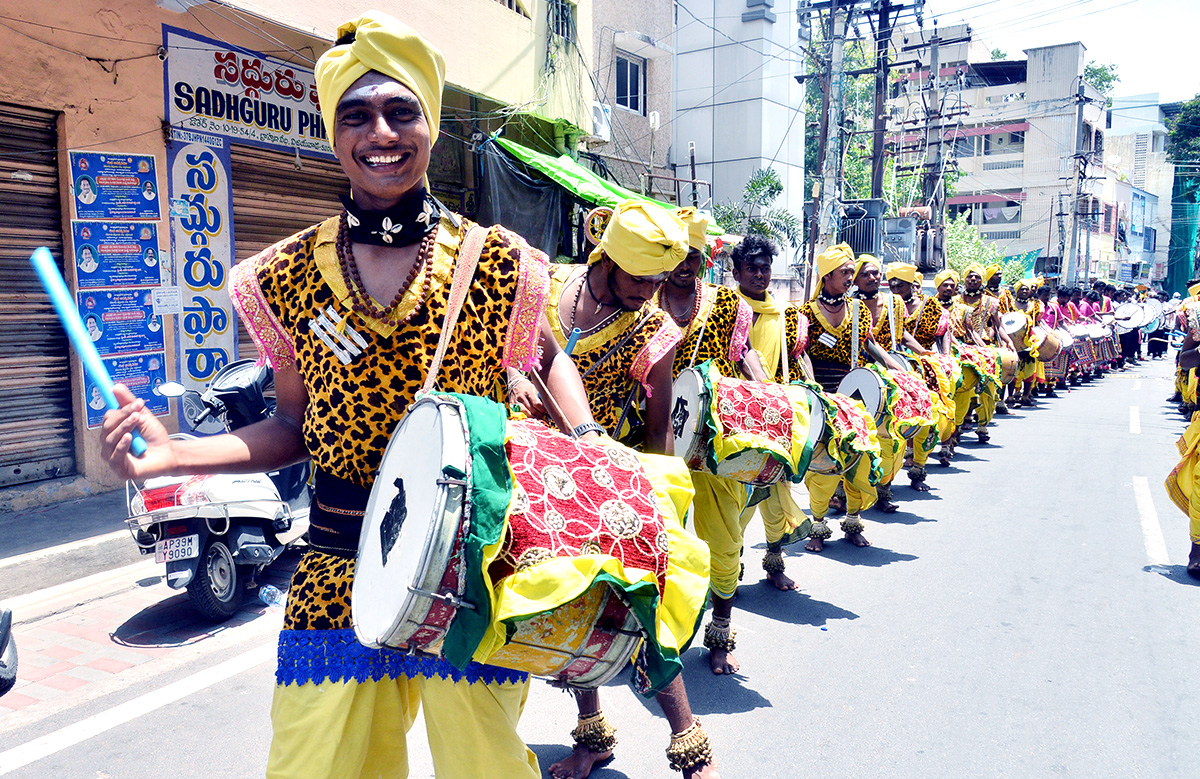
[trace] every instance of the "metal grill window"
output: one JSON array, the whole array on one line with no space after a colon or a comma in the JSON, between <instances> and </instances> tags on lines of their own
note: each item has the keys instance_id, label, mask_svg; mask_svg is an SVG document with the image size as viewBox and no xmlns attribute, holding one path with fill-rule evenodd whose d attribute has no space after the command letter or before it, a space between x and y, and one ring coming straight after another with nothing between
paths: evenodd
<instances>
[{"instance_id":1,"label":"metal grill window","mask_svg":"<svg viewBox=\"0 0 1200 779\"><path fill-rule=\"evenodd\" d=\"M569 42L574 40L574 31L573 5L567 0L549 0L549 16L551 32L555 35Z\"/></svg>"}]
</instances>

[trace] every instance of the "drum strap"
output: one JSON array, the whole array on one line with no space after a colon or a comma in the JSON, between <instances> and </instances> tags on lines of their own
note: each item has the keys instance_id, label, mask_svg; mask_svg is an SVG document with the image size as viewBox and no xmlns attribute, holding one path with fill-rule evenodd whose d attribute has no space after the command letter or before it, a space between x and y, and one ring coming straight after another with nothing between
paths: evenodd
<instances>
[{"instance_id":1,"label":"drum strap","mask_svg":"<svg viewBox=\"0 0 1200 779\"><path fill-rule=\"evenodd\" d=\"M466 298L482 252L485 239L490 229L477 225L468 231L460 245L456 262L450 295L437 348L420 394L425 394L432 390Z\"/></svg>"},{"instance_id":2,"label":"drum strap","mask_svg":"<svg viewBox=\"0 0 1200 779\"><path fill-rule=\"evenodd\" d=\"M859 349L860 345L859 340L860 326L858 301L852 298L848 298L851 306L851 369L859 367Z\"/></svg>"},{"instance_id":3,"label":"drum strap","mask_svg":"<svg viewBox=\"0 0 1200 779\"><path fill-rule=\"evenodd\" d=\"M790 369L789 364L790 350L787 335L787 308L785 308L781 314L781 319L780 334L781 342L780 359L782 368L783 384L790 384ZM799 327L799 321L796 326Z\"/></svg>"},{"instance_id":4,"label":"drum strap","mask_svg":"<svg viewBox=\"0 0 1200 779\"><path fill-rule=\"evenodd\" d=\"M891 337L891 352L898 349L896 330L895 308L896 300L895 295L889 294L887 302L888 306L889 322Z\"/></svg>"}]
</instances>

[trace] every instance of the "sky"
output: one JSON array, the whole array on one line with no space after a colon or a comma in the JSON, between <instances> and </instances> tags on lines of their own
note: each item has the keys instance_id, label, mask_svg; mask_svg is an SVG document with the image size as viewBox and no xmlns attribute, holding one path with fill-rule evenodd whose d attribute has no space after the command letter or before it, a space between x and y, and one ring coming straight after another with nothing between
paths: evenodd
<instances>
[{"instance_id":1,"label":"sky","mask_svg":"<svg viewBox=\"0 0 1200 779\"><path fill-rule=\"evenodd\" d=\"M1116 64L1120 80L1112 94L1120 96L1159 92L1161 103L1188 100L1200 93L1200 57L1195 56L1200 19L1200 0L925 0L926 31L931 18L936 18L940 27L965 22L972 26L976 39L1005 52L1010 60L1022 58L1022 49L1078 41L1086 45L1088 61Z\"/></svg>"}]
</instances>

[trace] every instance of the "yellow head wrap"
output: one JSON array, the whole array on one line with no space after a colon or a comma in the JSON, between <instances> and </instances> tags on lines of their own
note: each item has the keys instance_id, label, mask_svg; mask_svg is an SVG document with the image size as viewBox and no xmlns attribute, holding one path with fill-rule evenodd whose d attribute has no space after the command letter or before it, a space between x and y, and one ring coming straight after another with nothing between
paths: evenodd
<instances>
[{"instance_id":1,"label":"yellow head wrap","mask_svg":"<svg viewBox=\"0 0 1200 779\"><path fill-rule=\"evenodd\" d=\"M993 264L985 267L983 274L984 282L986 283L990 281L992 277L1001 272L1002 268L1001 264Z\"/></svg>"},{"instance_id":2,"label":"yellow head wrap","mask_svg":"<svg viewBox=\"0 0 1200 779\"><path fill-rule=\"evenodd\" d=\"M957 272L949 268L946 268L935 276L935 280L934 284L935 288L940 288L945 281L952 280L957 286L960 282L960 278Z\"/></svg>"},{"instance_id":3,"label":"yellow head wrap","mask_svg":"<svg viewBox=\"0 0 1200 779\"><path fill-rule=\"evenodd\" d=\"M371 11L338 27L337 39L354 32L354 42L333 47L320 57L315 67L315 77L322 116L331 146L334 141L334 123L337 105L342 96L356 80L373 70L392 78L411 90L417 97L430 130L431 145L438 137L445 68L443 55L409 27L390 15L377 11Z\"/></svg>"},{"instance_id":4,"label":"yellow head wrap","mask_svg":"<svg viewBox=\"0 0 1200 779\"><path fill-rule=\"evenodd\" d=\"M865 254L860 255L854 265L854 277L856 278L866 264L870 263L881 269L881 264L879 260L872 255L863 253Z\"/></svg>"},{"instance_id":5,"label":"yellow head wrap","mask_svg":"<svg viewBox=\"0 0 1200 779\"><path fill-rule=\"evenodd\" d=\"M688 230L688 241L690 249L704 250L707 240L707 230L710 223L708 217L694 208L688 207L674 210L674 215L684 223Z\"/></svg>"},{"instance_id":6,"label":"yellow head wrap","mask_svg":"<svg viewBox=\"0 0 1200 779\"><path fill-rule=\"evenodd\" d=\"M1200 297L1200 283L1199 283L1187 288L1188 296L1195 298Z\"/></svg>"},{"instance_id":7,"label":"yellow head wrap","mask_svg":"<svg viewBox=\"0 0 1200 779\"><path fill-rule=\"evenodd\" d=\"M1032 290L1036 289L1038 285L1034 279L1021 279L1014 284L1014 292L1018 292L1022 289L1028 289Z\"/></svg>"},{"instance_id":8,"label":"yellow head wrap","mask_svg":"<svg viewBox=\"0 0 1200 779\"><path fill-rule=\"evenodd\" d=\"M823 290L822 280L828 275L839 268L847 262L854 262L854 252L848 244L844 243L835 246L831 246L816 256L815 263L817 268L818 278L814 295L818 294Z\"/></svg>"},{"instance_id":9,"label":"yellow head wrap","mask_svg":"<svg viewBox=\"0 0 1200 779\"><path fill-rule=\"evenodd\" d=\"M1043 276L1039 275L1034 280L1034 286L1039 289L1045 285L1045 280Z\"/></svg>"},{"instance_id":10,"label":"yellow head wrap","mask_svg":"<svg viewBox=\"0 0 1200 779\"><path fill-rule=\"evenodd\" d=\"M980 263L973 263L967 266L962 276L964 278L972 273L976 273L986 280L986 269Z\"/></svg>"},{"instance_id":11,"label":"yellow head wrap","mask_svg":"<svg viewBox=\"0 0 1200 779\"><path fill-rule=\"evenodd\" d=\"M674 214L663 208L640 201L628 200L618 205L603 235L601 242L589 255L589 263L599 262L603 253L610 257L621 269L633 276L644 277L668 273L686 258L689 249L687 225Z\"/></svg>"},{"instance_id":12,"label":"yellow head wrap","mask_svg":"<svg viewBox=\"0 0 1200 779\"><path fill-rule=\"evenodd\" d=\"M886 277L888 280L897 279L913 284L920 284L921 278L917 266L909 263L895 262L887 265Z\"/></svg>"}]
</instances>

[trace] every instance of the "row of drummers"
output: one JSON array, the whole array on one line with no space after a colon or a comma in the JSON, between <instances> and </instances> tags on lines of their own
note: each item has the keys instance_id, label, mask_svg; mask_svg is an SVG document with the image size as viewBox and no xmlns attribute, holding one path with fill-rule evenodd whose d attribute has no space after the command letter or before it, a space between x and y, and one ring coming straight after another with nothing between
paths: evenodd
<instances>
[{"instance_id":1,"label":"row of drummers","mask_svg":"<svg viewBox=\"0 0 1200 779\"><path fill-rule=\"evenodd\" d=\"M971 266L962 283L952 271L937 276L937 296L926 296L915 265L881 263L839 244L816 257L820 281L815 296L800 305L776 301L769 291L777 247L768 239L748 235L731 252L736 289L703 282L707 223L698 213L627 203L588 222L595 248L586 266L552 265L545 309L550 331L578 370L595 423L572 429L538 374L509 369L505 405L484 398L434 393L418 400L394 434L373 487L360 543L352 606L356 636L365 645L434 652L460 668L473 661L539 675L576 690L581 722L574 732L577 752L608 754L616 742L599 706L597 689L632 662L632 683L641 693L679 700L681 658L711 604L703 639L714 675L739 671L731 609L742 571L745 529L757 512L766 525L767 549L762 565L777 590L796 588L785 572L783 546L807 539L806 548L818 553L832 533L826 522L835 507L846 513L840 527L850 544L867 546L861 512L875 505L894 512L889 486L907 461L913 488L925 491L926 463L935 450L947 464L969 413L974 409L982 442L1003 387L1053 361L1052 339L1031 316L1024 331L1006 332L998 298L983 286L989 269ZM694 767L711 755L705 744L672 764ZM807 485L809 514L796 503L792 482ZM595 426L610 434L598 439L584 437ZM556 764L550 775L575 775Z\"/></svg>"}]
</instances>

